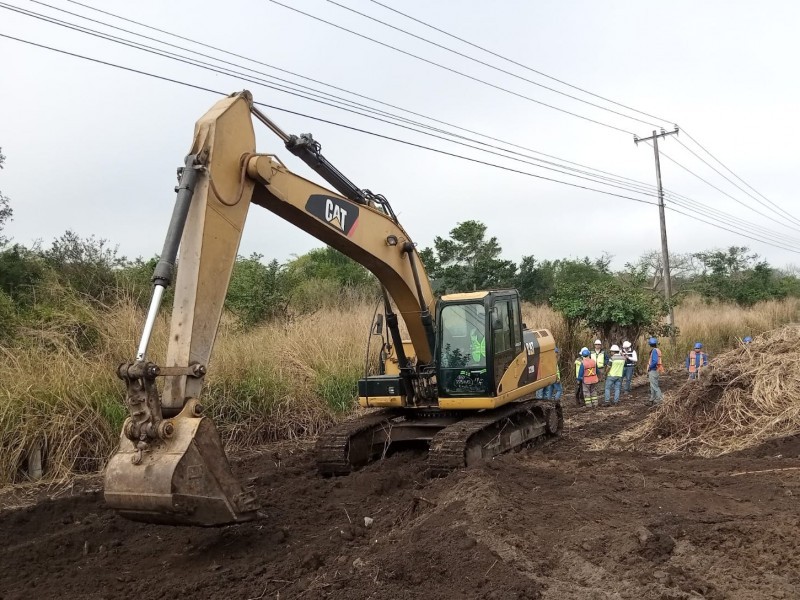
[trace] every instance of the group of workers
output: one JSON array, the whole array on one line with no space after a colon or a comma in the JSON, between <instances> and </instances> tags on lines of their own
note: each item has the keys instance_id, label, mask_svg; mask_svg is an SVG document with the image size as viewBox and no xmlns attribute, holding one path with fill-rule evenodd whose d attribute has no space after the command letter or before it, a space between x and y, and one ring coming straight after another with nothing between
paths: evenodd
<instances>
[{"instance_id":1,"label":"group of workers","mask_svg":"<svg viewBox=\"0 0 800 600\"><path fill-rule=\"evenodd\" d=\"M619 401L621 389L626 393L631 393L631 382L638 360L637 352L627 340L622 343L622 348L616 344L610 346L610 354L603 349L602 340L596 339L593 351L586 347L582 348L575 362L577 384L576 389L576 399L581 406L590 407L617 405ZM648 343L650 348L647 363L647 371L650 388L649 405L660 405L663 399L663 394L660 388L660 375L664 370L661 351L658 347L658 339L650 336ZM691 380L699 379L703 369L708 366L708 354L704 351L702 342L696 342L686 358L685 365ZM741 339L745 345L753 341L749 335ZM599 385L603 385L602 404L600 400ZM559 391L556 399L561 397L561 385L557 383Z\"/></svg>"},{"instance_id":2,"label":"group of workers","mask_svg":"<svg viewBox=\"0 0 800 600\"><path fill-rule=\"evenodd\" d=\"M575 361L577 385L576 390L576 399L587 407L596 407L600 404L598 386L604 382L603 406L609 406L618 404L622 389L629 394L631 390L631 382L638 359L637 353L628 340L624 341L621 348L616 343L610 347L610 354L603 347L602 340L596 339L593 351L586 347L582 348L579 356ZM660 365L660 350L658 357Z\"/></svg>"}]
</instances>

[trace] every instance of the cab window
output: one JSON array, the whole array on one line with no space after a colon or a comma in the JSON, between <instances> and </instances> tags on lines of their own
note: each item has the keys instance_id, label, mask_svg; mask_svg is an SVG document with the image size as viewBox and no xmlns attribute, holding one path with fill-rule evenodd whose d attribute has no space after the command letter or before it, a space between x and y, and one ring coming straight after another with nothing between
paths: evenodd
<instances>
[{"instance_id":1,"label":"cab window","mask_svg":"<svg viewBox=\"0 0 800 600\"><path fill-rule=\"evenodd\" d=\"M492 311L492 323L494 346L495 353L500 353L508 351L512 349L512 339L510 322L511 304L510 300L498 300L495 304Z\"/></svg>"},{"instance_id":2,"label":"cab window","mask_svg":"<svg viewBox=\"0 0 800 600\"><path fill-rule=\"evenodd\" d=\"M485 316L485 310L482 304L449 305L442 309L441 322L442 340L440 350L440 366L445 367L462 367L471 366L486 367Z\"/></svg>"}]
</instances>

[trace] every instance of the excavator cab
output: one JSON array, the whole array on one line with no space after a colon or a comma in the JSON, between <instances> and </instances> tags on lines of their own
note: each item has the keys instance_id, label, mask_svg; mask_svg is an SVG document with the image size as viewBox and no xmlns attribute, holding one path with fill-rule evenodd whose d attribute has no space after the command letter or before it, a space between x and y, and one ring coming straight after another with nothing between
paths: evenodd
<instances>
[{"instance_id":1,"label":"excavator cab","mask_svg":"<svg viewBox=\"0 0 800 600\"><path fill-rule=\"evenodd\" d=\"M437 304L438 342L437 347L439 398L480 398L496 396L510 390L504 379L515 362L524 362L514 385L521 386L536 380L537 366L543 354L548 357L549 344L542 347L539 341L541 333L524 330L521 317L519 296L516 290L497 290L493 291L446 295Z\"/></svg>"}]
</instances>

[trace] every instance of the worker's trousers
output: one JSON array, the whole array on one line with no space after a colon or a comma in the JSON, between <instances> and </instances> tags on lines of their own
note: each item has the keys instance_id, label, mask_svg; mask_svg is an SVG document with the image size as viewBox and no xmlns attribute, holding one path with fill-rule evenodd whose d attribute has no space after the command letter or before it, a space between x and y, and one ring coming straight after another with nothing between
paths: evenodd
<instances>
[{"instance_id":1,"label":"worker's trousers","mask_svg":"<svg viewBox=\"0 0 800 600\"><path fill-rule=\"evenodd\" d=\"M563 389L560 382L556 382L544 388L543 394L543 398L546 399L560 400L563 393Z\"/></svg>"},{"instance_id":2,"label":"worker's trousers","mask_svg":"<svg viewBox=\"0 0 800 600\"><path fill-rule=\"evenodd\" d=\"M660 386L659 381L660 375L658 371L654 369L649 371L648 375L650 386L650 401L655 404L660 404L662 400L663 396Z\"/></svg>"},{"instance_id":3,"label":"worker's trousers","mask_svg":"<svg viewBox=\"0 0 800 600\"><path fill-rule=\"evenodd\" d=\"M590 407L588 406L596 407L598 404L597 387L596 383L588 383L583 382L582 385L584 397L585 406Z\"/></svg>"},{"instance_id":4,"label":"worker's trousers","mask_svg":"<svg viewBox=\"0 0 800 600\"><path fill-rule=\"evenodd\" d=\"M624 391L627 393L631 393L631 383L634 373L635 365L628 365L624 367L623 376Z\"/></svg>"},{"instance_id":5,"label":"worker's trousers","mask_svg":"<svg viewBox=\"0 0 800 600\"><path fill-rule=\"evenodd\" d=\"M618 376L608 376L605 381L604 394L604 404L608 405L610 402L612 387L614 392L613 404L618 404L621 389L622 377Z\"/></svg>"}]
</instances>

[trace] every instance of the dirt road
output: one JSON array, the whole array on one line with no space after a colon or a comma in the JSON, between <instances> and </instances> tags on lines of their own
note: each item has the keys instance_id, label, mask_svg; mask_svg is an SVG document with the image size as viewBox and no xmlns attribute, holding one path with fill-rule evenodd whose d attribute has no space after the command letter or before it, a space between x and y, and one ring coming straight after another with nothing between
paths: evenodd
<instances>
[{"instance_id":1,"label":"dirt road","mask_svg":"<svg viewBox=\"0 0 800 600\"><path fill-rule=\"evenodd\" d=\"M349 477L324 480L316 475L308 447L286 446L236 462L237 474L257 487L267 516L259 522L211 530L142 525L121 520L104 507L99 489L0 514L0 599L24 598L163 599L187 598L264 599L553 599L743 599L800 597L800 509L800 440L787 440L741 455L714 460L661 457L607 449L614 435L646 415L643 388L617 408L576 411L568 398L565 434L557 443L522 451L439 480L428 480L422 454L398 454ZM364 517L374 520L367 529Z\"/></svg>"}]
</instances>

